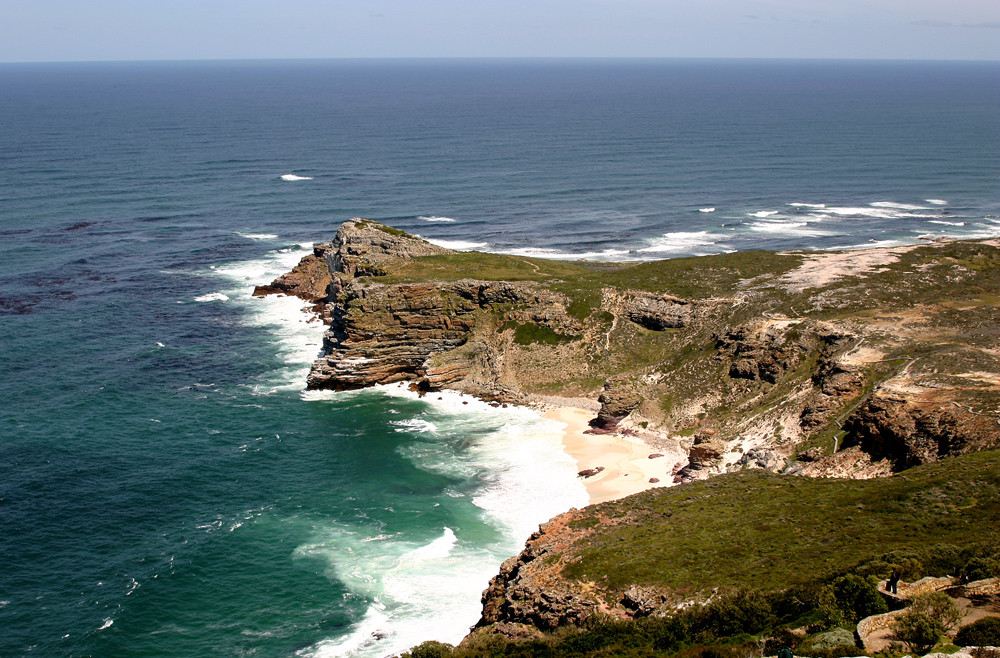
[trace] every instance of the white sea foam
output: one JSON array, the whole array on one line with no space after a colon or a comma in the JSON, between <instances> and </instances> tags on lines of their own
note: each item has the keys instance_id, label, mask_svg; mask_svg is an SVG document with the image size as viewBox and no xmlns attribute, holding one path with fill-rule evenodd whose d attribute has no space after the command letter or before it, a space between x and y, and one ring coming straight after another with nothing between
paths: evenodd
<instances>
[{"instance_id":1,"label":"white sea foam","mask_svg":"<svg viewBox=\"0 0 1000 658\"><path fill-rule=\"evenodd\" d=\"M698 211L702 213L708 213L715 212L717 208L713 207L708 207L704 208L700 208Z\"/></svg>"},{"instance_id":2,"label":"white sea foam","mask_svg":"<svg viewBox=\"0 0 1000 658\"><path fill-rule=\"evenodd\" d=\"M433 222L450 223L456 222L456 219L448 217L436 216L419 216L418 219L429 222Z\"/></svg>"},{"instance_id":3,"label":"white sea foam","mask_svg":"<svg viewBox=\"0 0 1000 658\"><path fill-rule=\"evenodd\" d=\"M429 433L436 432L438 429L434 423L421 418L414 418L400 421L391 421L390 424L397 426L396 432L406 432Z\"/></svg>"},{"instance_id":4,"label":"white sea foam","mask_svg":"<svg viewBox=\"0 0 1000 658\"><path fill-rule=\"evenodd\" d=\"M954 226L961 227L966 225L966 222L963 221L955 222L940 220L930 220L926 223Z\"/></svg>"},{"instance_id":5,"label":"white sea foam","mask_svg":"<svg viewBox=\"0 0 1000 658\"><path fill-rule=\"evenodd\" d=\"M813 209L813 213L852 218L893 219L918 218L930 218L937 217L940 215L914 212L916 210L933 210L928 207L903 204L897 204L889 202L877 202L866 206L831 206Z\"/></svg>"},{"instance_id":6,"label":"white sea foam","mask_svg":"<svg viewBox=\"0 0 1000 658\"><path fill-rule=\"evenodd\" d=\"M102 625L96 630L104 630L112 626L114 622L113 619L109 617L104 619Z\"/></svg>"},{"instance_id":7,"label":"white sea foam","mask_svg":"<svg viewBox=\"0 0 1000 658\"><path fill-rule=\"evenodd\" d=\"M779 214L780 211L773 210L775 211L760 211L748 213L749 216L757 218L767 218L772 217Z\"/></svg>"},{"instance_id":8,"label":"white sea foam","mask_svg":"<svg viewBox=\"0 0 1000 658\"><path fill-rule=\"evenodd\" d=\"M403 555L402 559L405 561L422 561L446 558L450 556L455 546L457 539L452 528L445 527L444 532L442 536L426 545L413 550Z\"/></svg>"},{"instance_id":9,"label":"white sea foam","mask_svg":"<svg viewBox=\"0 0 1000 658\"><path fill-rule=\"evenodd\" d=\"M810 227L807 222L773 221L761 221L748 224L751 230L759 232L776 233L799 236L816 236L831 235L828 231Z\"/></svg>"},{"instance_id":10,"label":"white sea foam","mask_svg":"<svg viewBox=\"0 0 1000 658\"><path fill-rule=\"evenodd\" d=\"M795 202L793 203L789 203L786 205L793 207L798 207L818 209L825 208L827 204L821 203L817 204L800 202Z\"/></svg>"},{"instance_id":11,"label":"white sea foam","mask_svg":"<svg viewBox=\"0 0 1000 658\"><path fill-rule=\"evenodd\" d=\"M899 210L884 208L862 207L850 207L828 206L821 209L815 209L815 212L844 217L859 217L879 219L894 219L900 216Z\"/></svg>"},{"instance_id":12,"label":"white sea foam","mask_svg":"<svg viewBox=\"0 0 1000 658\"><path fill-rule=\"evenodd\" d=\"M970 240L991 239L1000 236L1000 227L987 224L975 223L965 230L958 232L949 232L944 228L940 234L918 236L931 239L945 237L950 237Z\"/></svg>"},{"instance_id":13,"label":"white sea foam","mask_svg":"<svg viewBox=\"0 0 1000 658\"><path fill-rule=\"evenodd\" d=\"M294 174L288 173L280 176L280 179L284 181L298 181L313 180L313 177L299 176Z\"/></svg>"},{"instance_id":14,"label":"white sea foam","mask_svg":"<svg viewBox=\"0 0 1000 658\"><path fill-rule=\"evenodd\" d=\"M637 252L651 254L686 252L695 251L702 247L716 247L715 252L723 251L717 243L718 236L705 231L696 231L692 232L671 232L650 240L649 246L638 249Z\"/></svg>"},{"instance_id":15,"label":"white sea foam","mask_svg":"<svg viewBox=\"0 0 1000 658\"><path fill-rule=\"evenodd\" d=\"M236 232L236 234L244 238L253 240L258 241L264 241L275 240L278 236L274 234L262 233L246 233Z\"/></svg>"},{"instance_id":16,"label":"white sea foam","mask_svg":"<svg viewBox=\"0 0 1000 658\"><path fill-rule=\"evenodd\" d=\"M449 240L429 238L422 238L429 242L438 246L459 251L467 251L481 249L487 247L489 243L483 242L475 242L459 240Z\"/></svg>"},{"instance_id":17,"label":"white sea foam","mask_svg":"<svg viewBox=\"0 0 1000 658\"><path fill-rule=\"evenodd\" d=\"M850 250L865 249L900 246L908 243L901 240L890 239L878 240L873 239L866 243L842 245L830 247L829 250Z\"/></svg>"},{"instance_id":18,"label":"white sea foam","mask_svg":"<svg viewBox=\"0 0 1000 658\"><path fill-rule=\"evenodd\" d=\"M325 641L301 651L299 655L322 657L345 656L373 657L393 655L429 639L457 644L480 615L480 592L505 558L517 552L538 524L571 507L587 505L588 495L576 475L576 464L561 448L561 424L542 419L535 410L520 407L496 408L471 396L445 391L421 397L404 386L391 385L358 392L303 396L312 399L344 400L362 396L391 396L422 402L423 410L413 418L434 424L436 432L419 433L422 423L411 423L419 438L397 451L419 468L460 478L468 484L450 493L456 498L466 498L480 508L482 520L498 528L500 541L483 546L480 532L473 532L474 539L464 539L461 528L470 522L440 529L437 535L417 541L403 533L388 536L378 527L336 525L318 533L314 540L295 549L296 556L324 559L332 576L371 605L345 636ZM389 425L403 428L397 421Z\"/></svg>"},{"instance_id":19,"label":"white sea foam","mask_svg":"<svg viewBox=\"0 0 1000 658\"><path fill-rule=\"evenodd\" d=\"M948 201L947 200L939 199L925 199L926 202L935 205L947 205Z\"/></svg>"},{"instance_id":20,"label":"white sea foam","mask_svg":"<svg viewBox=\"0 0 1000 658\"><path fill-rule=\"evenodd\" d=\"M558 260L619 260L631 254L628 250L616 249L610 249L597 252L568 252L546 248L529 248L506 249L499 252L510 255Z\"/></svg>"},{"instance_id":21,"label":"white sea foam","mask_svg":"<svg viewBox=\"0 0 1000 658\"><path fill-rule=\"evenodd\" d=\"M885 201L887 202L874 202L870 204L872 207L881 208L885 208L901 210L929 210L929 207L911 204L905 204Z\"/></svg>"},{"instance_id":22,"label":"white sea foam","mask_svg":"<svg viewBox=\"0 0 1000 658\"><path fill-rule=\"evenodd\" d=\"M221 264L211 270L210 275L223 278L229 285L225 292L234 303L244 306L247 312L245 321L253 325L267 328L275 341L275 349L286 366L272 374L272 383L278 387L303 388L310 364L319 354L322 343L323 326L302 310L307 303L296 297L281 295L254 297L252 293L255 286L268 283L280 275L288 272L306 255L313 253L310 245L302 248L273 250L258 259L235 263ZM261 392L268 393L266 386Z\"/></svg>"},{"instance_id":23,"label":"white sea foam","mask_svg":"<svg viewBox=\"0 0 1000 658\"><path fill-rule=\"evenodd\" d=\"M198 302L227 301L231 298L225 294L220 292L216 292L198 296L193 299Z\"/></svg>"},{"instance_id":24,"label":"white sea foam","mask_svg":"<svg viewBox=\"0 0 1000 658\"><path fill-rule=\"evenodd\" d=\"M351 633L336 641L326 641L308 649L297 652L298 656L352 656L363 655L366 649L375 649L379 641L388 631L384 630L388 618L383 611L385 606L372 604L367 610L362 620L356 623Z\"/></svg>"}]
</instances>

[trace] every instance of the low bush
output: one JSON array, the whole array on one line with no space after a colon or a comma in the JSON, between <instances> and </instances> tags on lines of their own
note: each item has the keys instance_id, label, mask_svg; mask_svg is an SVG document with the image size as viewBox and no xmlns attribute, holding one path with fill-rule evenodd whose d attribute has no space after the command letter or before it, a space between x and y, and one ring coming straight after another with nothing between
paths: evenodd
<instances>
[{"instance_id":1,"label":"low bush","mask_svg":"<svg viewBox=\"0 0 1000 658\"><path fill-rule=\"evenodd\" d=\"M776 621L773 611L771 598L757 590L732 592L714 600L702 607L691 610L689 614L691 634L701 642L743 634L756 634L772 626Z\"/></svg>"},{"instance_id":2,"label":"low bush","mask_svg":"<svg viewBox=\"0 0 1000 658\"><path fill-rule=\"evenodd\" d=\"M907 644L911 651L918 652L922 654L926 653L935 645L945 632L944 624L924 614L910 610L897 618L894 625L895 638Z\"/></svg>"},{"instance_id":3,"label":"low bush","mask_svg":"<svg viewBox=\"0 0 1000 658\"><path fill-rule=\"evenodd\" d=\"M854 633L844 628L839 628L819 634L811 640L811 648L816 649L828 649L838 647L848 646L853 648L855 645L855 640Z\"/></svg>"},{"instance_id":4,"label":"low bush","mask_svg":"<svg viewBox=\"0 0 1000 658\"><path fill-rule=\"evenodd\" d=\"M956 635L954 641L957 646L1000 646L1000 618L996 617L986 617L960 629Z\"/></svg>"},{"instance_id":5,"label":"low bush","mask_svg":"<svg viewBox=\"0 0 1000 658\"><path fill-rule=\"evenodd\" d=\"M435 641L427 641L413 648L407 653L402 655L405 658L443 658L447 656L451 656L455 649L450 645Z\"/></svg>"},{"instance_id":6,"label":"low bush","mask_svg":"<svg viewBox=\"0 0 1000 658\"><path fill-rule=\"evenodd\" d=\"M994 577L1000 577L1000 554L987 557L974 557L968 560L961 570L959 574L964 582L969 582Z\"/></svg>"},{"instance_id":7,"label":"low bush","mask_svg":"<svg viewBox=\"0 0 1000 658\"><path fill-rule=\"evenodd\" d=\"M951 598L943 592L932 592L917 596L913 599L910 610L911 612L925 615L939 624L947 630L953 629L963 615Z\"/></svg>"},{"instance_id":8,"label":"low bush","mask_svg":"<svg viewBox=\"0 0 1000 658\"><path fill-rule=\"evenodd\" d=\"M888 607L878 590L877 581L874 576L864 577L853 574L848 574L836 579L833 583L833 591L836 603L848 621L856 623L863 618L888 611Z\"/></svg>"}]
</instances>

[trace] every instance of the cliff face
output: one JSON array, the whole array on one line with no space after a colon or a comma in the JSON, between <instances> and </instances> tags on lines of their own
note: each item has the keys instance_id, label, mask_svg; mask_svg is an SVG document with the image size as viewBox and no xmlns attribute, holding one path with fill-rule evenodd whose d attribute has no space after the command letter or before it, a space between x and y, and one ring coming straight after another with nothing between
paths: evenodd
<instances>
[{"instance_id":1,"label":"cliff face","mask_svg":"<svg viewBox=\"0 0 1000 658\"><path fill-rule=\"evenodd\" d=\"M850 254L777 254L754 252L630 265L570 263L446 250L377 222L354 218L341 226L331 244L321 245L294 270L257 292L293 294L315 302L329 327L324 338L325 355L313 364L308 387L342 390L407 380L420 391L449 387L492 400L523 402L545 395L583 396L600 402L593 431L624 433L686 450L689 459L676 470L676 482L692 482L731 472L768 472L865 480L955 456L1000 447L1000 312L1000 245L993 242L932 244ZM571 574L579 566L599 527L634 530L634 541L654 518L631 512L608 516L590 509L560 515L529 541L522 555L507 561L484 595L483 628L517 637L576 623L595 613L629 616L661 613L677 603L679 594L638 579L613 590ZM621 567L642 563L643 556L624 551Z\"/></svg>"},{"instance_id":2,"label":"cliff face","mask_svg":"<svg viewBox=\"0 0 1000 658\"><path fill-rule=\"evenodd\" d=\"M472 279L433 283L385 282L394 269L421 256L444 256L454 253L377 223L358 219L343 224L329 247L323 248L327 266L332 275L326 312L331 324L324 338L325 356L315 362L307 382L309 388L343 390L408 380L418 389L429 390L450 386L493 399L520 400L523 394L505 386L503 369L489 357L499 354L492 344L494 312L503 309L504 317L525 319L554 330L579 326L567 316L565 297L527 282L483 281Z\"/></svg>"},{"instance_id":3,"label":"cliff face","mask_svg":"<svg viewBox=\"0 0 1000 658\"><path fill-rule=\"evenodd\" d=\"M675 478L685 482L735 470L759 468L813 476L872 477L932 460L1000 445L997 400L1000 390L1000 358L995 350L997 309L983 294L1000 287L1000 250L992 243L951 243L873 251L861 260L832 253L810 256L748 253L634 265L589 265L450 251L376 222L357 218L343 224L330 244L319 245L293 271L254 292L294 294L314 302L329 326L324 339L325 355L314 363L307 386L340 390L408 380L420 391L449 387L493 400L523 402L536 395L586 396L600 401L593 431L629 433L687 449L690 458ZM913 299L939 299L944 295L963 300L919 305Z\"/></svg>"},{"instance_id":4,"label":"cliff face","mask_svg":"<svg viewBox=\"0 0 1000 658\"><path fill-rule=\"evenodd\" d=\"M913 468L906 476L859 481L781 476L759 471L744 471L678 487L655 489L619 500L561 514L539 528L519 555L506 561L483 594L483 614L473 634L498 634L515 639L582 624L591 617L634 618L666 615L734 588L778 590L814 582L874 558L885 570L884 554L894 551L910 556L945 541L947 550L985 540L996 549L994 520L1000 508L1000 473L996 451L968 455Z\"/></svg>"}]
</instances>

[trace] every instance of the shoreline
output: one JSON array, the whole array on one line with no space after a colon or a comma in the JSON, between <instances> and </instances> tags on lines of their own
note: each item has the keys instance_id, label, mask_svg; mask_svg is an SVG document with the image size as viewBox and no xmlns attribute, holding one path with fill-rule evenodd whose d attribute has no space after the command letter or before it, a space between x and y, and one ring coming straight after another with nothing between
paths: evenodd
<instances>
[{"instance_id":1,"label":"shoreline","mask_svg":"<svg viewBox=\"0 0 1000 658\"><path fill-rule=\"evenodd\" d=\"M638 439L614 434L587 433L590 429L589 422L593 417L593 413L585 409L569 406L550 406L542 411L542 417L562 424L562 441L565 452L576 460L578 471L601 468L600 472L590 476L580 476L589 496L591 505L618 499L653 488L673 485L673 469L679 460L686 460L686 455L679 448L675 451L657 449Z\"/></svg>"}]
</instances>

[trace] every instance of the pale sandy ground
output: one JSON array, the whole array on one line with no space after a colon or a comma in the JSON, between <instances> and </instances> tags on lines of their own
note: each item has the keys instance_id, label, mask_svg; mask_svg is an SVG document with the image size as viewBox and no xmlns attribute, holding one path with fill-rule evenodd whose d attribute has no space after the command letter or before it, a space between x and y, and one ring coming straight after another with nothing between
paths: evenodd
<instances>
[{"instance_id":1,"label":"pale sandy ground","mask_svg":"<svg viewBox=\"0 0 1000 658\"><path fill-rule=\"evenodd\" d=\"M595 413L583 409L561 406L547 409L543 414L545 418L564 424L563 444L565 449L577 462L579 471L600 467L605 467L602 472L594 476L582 478L590 497L591 504L617 499L655 487L671 485L673 480L672 469L679 459L680 455L652 448L637 439L612 435L585 434ZM650 454L664 454L664 457L649 459ZM656 483L649 482L651 478L659 479Z\"/></svg>"}]
</instances>

